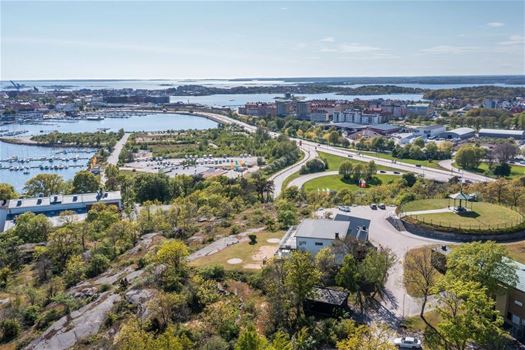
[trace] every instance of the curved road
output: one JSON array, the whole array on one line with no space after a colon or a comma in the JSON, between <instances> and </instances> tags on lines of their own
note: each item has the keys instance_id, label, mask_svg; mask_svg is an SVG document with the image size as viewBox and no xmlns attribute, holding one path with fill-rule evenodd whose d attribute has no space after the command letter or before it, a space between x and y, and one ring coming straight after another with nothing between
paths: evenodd
<instances>
[{"instance_id":1,"label":"curved road","mask_svg":"<svg viewBox=\"0 0 525 350\"><path fill-rule=\"evenodd\" d=\"M359 161L368 162L373 160L376 164L396 169L421 175L428 179L444 182L455 176L463 176L464 179L474 182L485 182L494 181L494 179L479 174L463 171L460 172L453 168L448 170L431 168L423 166L417 167L413 164L406 163L398 161L394 162L386 159L364 154L358 152L327 145L321 145L314 142L295 138L290 138L300 144L301 149L308 155L312 155L318 151L349 158ZM214 113L196 112L195 115L200 115L225 124L236 124L242 127L249 132L255 132L257 127L227 116ZM283 170L273 178L275 186L274 196L278 196L282 188L282 184L287 177L298 170L301 166L297 163ZM275 132L270 132L271 137L275 137L280 134ZM310 159L306 156L302 161Z\"/></svg>"}]
</instances>

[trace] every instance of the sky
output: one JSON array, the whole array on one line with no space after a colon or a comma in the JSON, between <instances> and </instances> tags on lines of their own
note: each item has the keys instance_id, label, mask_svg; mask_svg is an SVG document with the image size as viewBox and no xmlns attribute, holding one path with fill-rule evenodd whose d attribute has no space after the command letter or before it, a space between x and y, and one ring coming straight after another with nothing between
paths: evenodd
<instances>
[{"instance_id":1,"label":"sky","mask_svg":"<svg viewBox=\"0 0 525 350\"><path fill-rule=\"evenodd\" d=\"M439 0L395 1L298 1L288 2L266 1L189 2L171 1L28 1L0 0L1 23L0 80L59 79L159 79L289 77L482 75L525 74L525 2L521 0L507 1L443 1Z\"/></svg>"}]
</instances>

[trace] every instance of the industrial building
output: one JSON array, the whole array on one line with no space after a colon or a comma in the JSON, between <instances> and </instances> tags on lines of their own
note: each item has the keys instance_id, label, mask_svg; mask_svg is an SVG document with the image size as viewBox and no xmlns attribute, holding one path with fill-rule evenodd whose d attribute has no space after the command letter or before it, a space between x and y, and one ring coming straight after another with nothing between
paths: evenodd
<instances>
[{"instance_id":1,"label":"industrial building","mask_svg":"<svg viewBox=\"0 0 525 350\"><path fill-rule=\"evenodd\" d=\"M460 127L462 128L458 128L443 132L437 136L440 137L438 138L453 140L453 139L460 140L465 140L471 138L475 136L475 130L471 128L465 127Z\"/></svg>"},{"instance_id":2,"label":"industrial building","mask_svg":"<svg viewBox=\"0 0 525 350\"><path fill-rule=\"evenodd\" d=\"M512 138L518 140L523 140L525 136L525 131L523 130L518 130L498 129L480 129L478 135L481 139L481 137L492 138Z\"/></svg>"},{"instance_id":3,"label":"industrial building","mask_svg":"<svg viewBox=\"0 0 525 350\"><path fill-rule=\"evenodd\" d=\"M100 191L95 193L76 194L66 195L55 195L48 197L25 198L0 201L0 232L7 228L6 222L10 228L16 221L17 216L27 212L32 212L36 214L43 214L50 217L59 216L62 211L72 211L78 214L82 214L87 213L92 206L99 203L116 206L120 209L122 205L121 191L105 192Z\"/></svg>"}]
</instances>

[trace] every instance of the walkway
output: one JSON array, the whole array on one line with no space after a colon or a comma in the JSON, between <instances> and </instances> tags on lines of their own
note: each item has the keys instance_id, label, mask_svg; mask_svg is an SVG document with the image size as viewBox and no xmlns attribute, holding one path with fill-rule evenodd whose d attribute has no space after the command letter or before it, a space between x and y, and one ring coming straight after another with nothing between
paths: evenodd
<instances>
[{"instance_id":1,"label":"walkway","mask_svg":"<svg viewBox=\"0 0 525 350\"><path fill-rule=\"evenodd\" d=\"M274 187L273 198L277 198L283 189L283 184L286 179L291 175L299 171L300 169L306 162L315 158L318 156L317 152L314 150L301 148L301 150L305 155L303 159L293 165L282 170L271 176L270 178L274 183Z\"/></svg>"},{"instance_id":2,"label":"walkway","mask_svg":"<svg viewBox=\"0 0 525 350\"><path fill-rule=\"evenodd\" d=\"M402 216L421 215L428 214L447 213L454 213L454 210L450 208L440 208L442 209L423 210L417 211L407 212L401 213L404 215Z\"/></svg>"},{"instance_id":3,"label":"walkway","mask_svg":"<svg viewBox=\"0 0 525 350\"><path fill-rule=\"evenodd\" d=\"M121 152L128 139L131 134L129 133L125 133L120 140L116 143L112 152L108 157L107 160L107 164L116 165L117 165L119 158Z\"/></svg>"}]
</instances>

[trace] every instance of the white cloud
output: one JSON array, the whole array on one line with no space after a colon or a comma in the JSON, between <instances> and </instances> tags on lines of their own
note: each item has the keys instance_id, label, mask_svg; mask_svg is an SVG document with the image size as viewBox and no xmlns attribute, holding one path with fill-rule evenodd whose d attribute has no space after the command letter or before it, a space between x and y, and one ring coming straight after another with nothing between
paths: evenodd
<instances>
[{"instance_id":1,"label":"white cloud","mask_svg":"<svg viewBox=\"0 0 525 350\"><path fill-rule=\"evenodd\" d=\"M494 28L503 27L505 24L501 22L490 22L486 24L488 25L487 26Z\"/></svg>"},{"instance_id":2,"label":"white cloud","mask_svg":"<svg viewBox=\"0 0 525 350\"><path fill-rule=\"evenodd\" d=\"M289 9L286 7L281 7L280 10L285 11Z\"/></svg>"},{"instance_id":3,"label":"white cloud","mask_svg":"<svg viewBox=\"0 0 525 350\"><path fill-rule=\"evenodd\" d=\"M508 40L500 42L498 43L501 45L524 45L525 43L525 37L520 35L511 35Z\"/></svg>"},{"instance_id":4,"label":"white cloud","mask_svg":"<svg viewBox=\"0 0 525 350\"><path fill-rule=\"evenodd\" d=\"M335 38L330 36L323 38L319 41L324 42L331 43L335 42Z\"/></svg>"},{"instance_id":5,"label":"white cloud","mask_svg":"<svg viewBox=\"0 0 525 350\"><path fill-rule=\"evenodd\" d=\"M382 49L377 47L366 45L365 45L358 43L346 43L338 45L334 48L321 48L321 52L327 52L350 53L358 53L369 52L380 51L384 49Z\"/></svg>"},{"instance_id":6,"label":"white cloud","mask_svg":"<svg viewBox=\"0 0 525 350\"><path fill-rule=\"evenodd\" d=\"M461 54L470 52L474 51L478 49L477 47L461 46L442 45L438 45L430 48L421 49L420 52L427 54Z\"/></svg>"}]
</instances>

